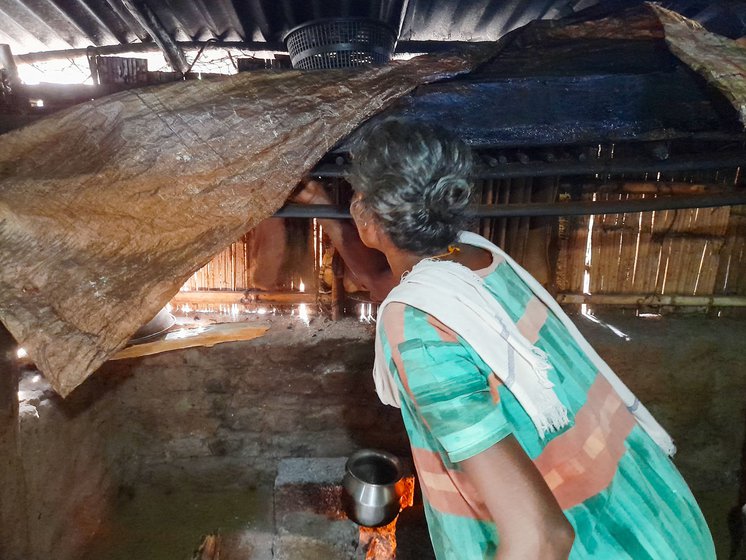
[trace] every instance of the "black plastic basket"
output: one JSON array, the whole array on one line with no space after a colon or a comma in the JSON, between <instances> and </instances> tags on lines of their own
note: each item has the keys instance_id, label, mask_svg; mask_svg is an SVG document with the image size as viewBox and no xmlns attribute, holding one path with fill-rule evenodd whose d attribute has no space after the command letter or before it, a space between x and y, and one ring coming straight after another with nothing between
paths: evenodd
<instances>
[{"instance_id":1,"label":"black plastic basket","mask_svg":"<svg viewBox=\"0 0 746 560\"><path fill-rule=\"evenodd\" d=\"M311 21L289 30L284 39L294 68L303 70L345 68L375 64L379 65L387 63L393 55L396 39L396 33L384 22L363 18L336 18Z\"/></svg>"}]
</instances>

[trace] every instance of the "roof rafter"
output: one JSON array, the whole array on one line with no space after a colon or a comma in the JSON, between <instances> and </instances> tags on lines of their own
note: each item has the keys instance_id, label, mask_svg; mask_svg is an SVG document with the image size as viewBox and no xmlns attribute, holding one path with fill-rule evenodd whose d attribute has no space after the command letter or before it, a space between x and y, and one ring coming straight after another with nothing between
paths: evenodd
<instances>
[{"instance_id":1,"label":"roof rafter","mask_svg":"<svg viewBox=\"0 0 746 560\"><path fill-rule=\"evenodd\" d=\"M187 72L189 65L183 52L161 23L155 14L146 3L141 0L121 0L125 7L137 21L150 35L162 51L166 59L174 70L183 74Z\"/></svg>"}]
</instances>

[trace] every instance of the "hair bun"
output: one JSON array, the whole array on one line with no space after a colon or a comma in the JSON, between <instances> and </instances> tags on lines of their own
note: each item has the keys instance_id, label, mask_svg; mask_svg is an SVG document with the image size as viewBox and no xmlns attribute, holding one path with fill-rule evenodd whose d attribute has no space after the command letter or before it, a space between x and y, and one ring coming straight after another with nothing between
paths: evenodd
<instances>
[{"instance_id":1,"label":"hair bun","mask_svg":"<svg viewBox=\"0 0 746 560\"><path fill-rule=\"evenodd\" d=\"M448 222L457 216L461 216L468 205L471 192L471 187L469 183L463 176L446 175L441 177L425 189L425 207L432 219L438 222Z\"/></svg>"}]
</instances>

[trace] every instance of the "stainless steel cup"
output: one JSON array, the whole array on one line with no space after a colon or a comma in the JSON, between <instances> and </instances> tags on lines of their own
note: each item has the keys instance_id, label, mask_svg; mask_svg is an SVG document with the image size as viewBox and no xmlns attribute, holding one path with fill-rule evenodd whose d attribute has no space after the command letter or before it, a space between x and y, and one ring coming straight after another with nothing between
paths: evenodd
<instances>
[{"instance_id":1,"label":"stainless steel cup","mask_svg":"<svg viewBox=\"0 0 746 560\"><path fill-rule=\"evenodd\" d=\"M397 457L387 452L368 449L363 449L350 456L346 464L343 485L345 496L344 504L348 517L360 525L374 527L386 525L395 519L400 510L400 482L403 474L401 463Z\"/></svg>"}]
</instances>

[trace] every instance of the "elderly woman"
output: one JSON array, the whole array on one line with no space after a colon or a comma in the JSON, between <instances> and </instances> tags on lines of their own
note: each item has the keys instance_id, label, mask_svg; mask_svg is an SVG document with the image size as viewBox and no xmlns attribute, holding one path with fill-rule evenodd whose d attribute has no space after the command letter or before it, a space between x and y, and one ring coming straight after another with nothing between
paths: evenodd
<instances>
[{"instance_id":1,"label":"elderly woman","mask_svg":"<svg viewBox=\"0 0 746 560\"><path fill-rule=\"evenodd\" d=\"M692 494L669 458L675 449L669 437L588 344L548 293L505 253L484 238L462 231L470 192L470 153L464 144L424 125L389 119L369 128L353 155L351 211L362 243L384 254L395 279L402 278L380 307L376 343L375 385L382 402L401 408L423 494L432 542L438 559L551 559L556 558L715 559L711 536ZM391 277L376 271L384 283Z\"/></svg>"}]
</instances>

